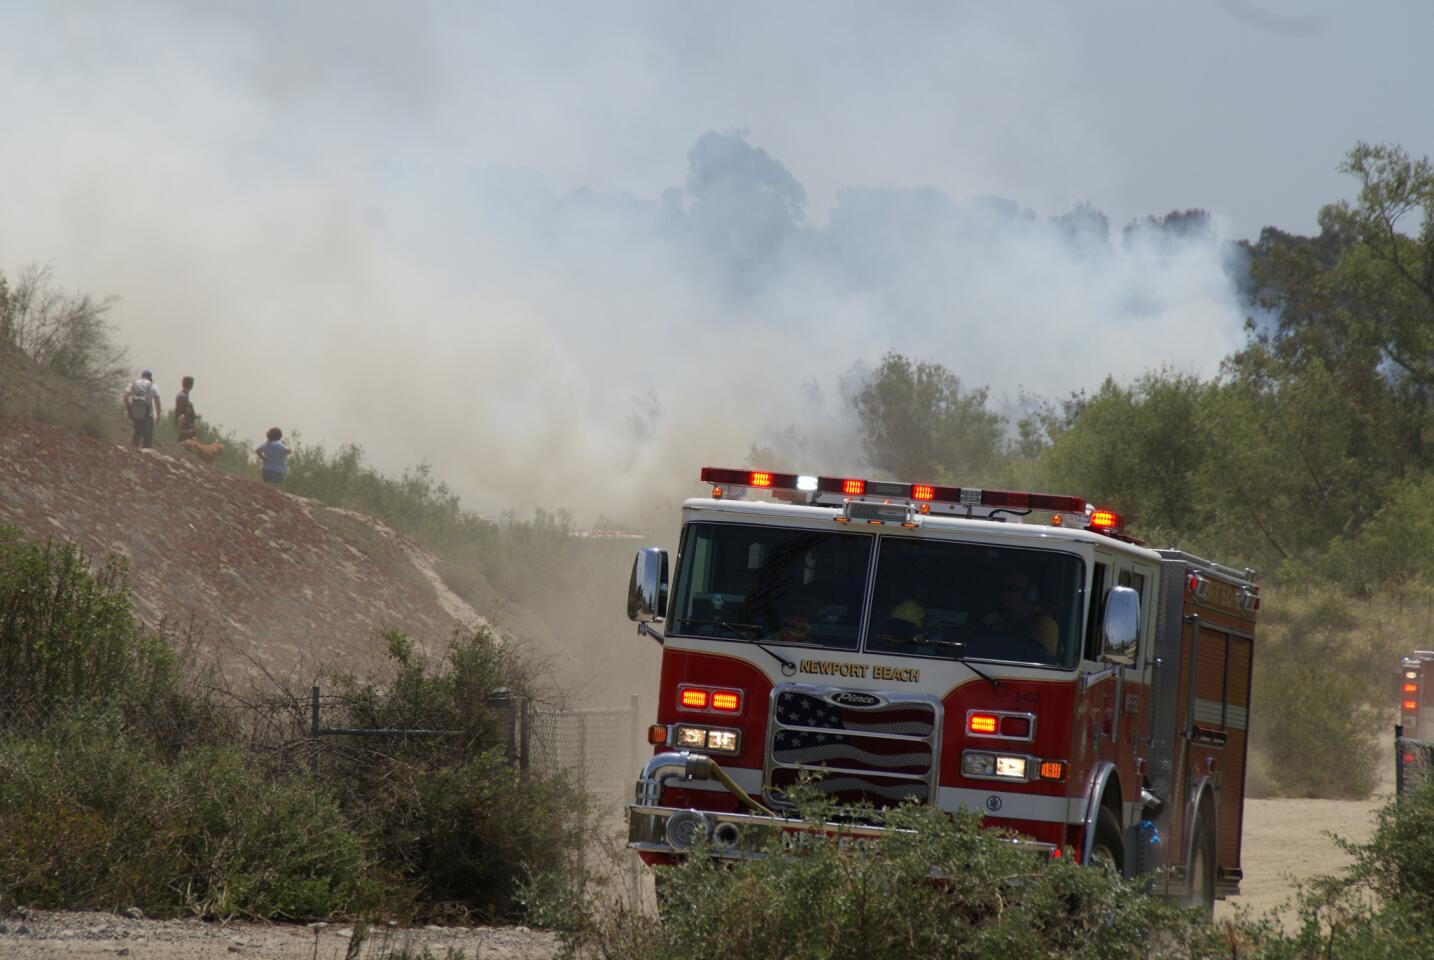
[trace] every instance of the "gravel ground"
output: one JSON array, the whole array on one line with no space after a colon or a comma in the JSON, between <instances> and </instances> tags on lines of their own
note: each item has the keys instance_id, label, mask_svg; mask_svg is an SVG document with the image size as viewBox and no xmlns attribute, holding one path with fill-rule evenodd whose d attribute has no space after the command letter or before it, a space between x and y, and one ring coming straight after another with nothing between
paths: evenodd
<instances>
[{"instance_id":1,"label":"gravel ground","mask_svg":"<svg viewBox=\"0 0 1434 960\"><path fill-rule=\"evenodd\" d=\"M305 926L249 922L209 923L191 919L157 920L94 912L22 910L0 918L0 956L10 960L38 960L52 958L128 957L134 960L232 960L236 958L282 958L286 960L341 960L350 956L364 960L382 960L397 952L420 958L425 950L439 960L461 953L468 960L546 960L556 955L556 939L550 934L521 927L483 927L371 928L369 938L350 955L354 927L340 924Z\"/></svg>"}]
</instances>

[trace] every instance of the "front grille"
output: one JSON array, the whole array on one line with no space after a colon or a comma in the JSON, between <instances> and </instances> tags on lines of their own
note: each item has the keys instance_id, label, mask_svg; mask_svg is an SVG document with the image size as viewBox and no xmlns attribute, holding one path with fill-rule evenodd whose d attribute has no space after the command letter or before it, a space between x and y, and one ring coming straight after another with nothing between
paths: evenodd
<instances>
[{"instance_id":1,"label":"front grille","mask_svg":"<svg viewBox=\"0 0 1434 960\"><path fill-rule=\"evenodd\" d=\"M787 792L805 775L812 777L812 787L843 805L866 804L880 809L911 800L931 802L936 788L939 760L940 705L936 700L922 696L855 691L846 688L788 685L777 688L772 696L767 748L766 797L771 803L790 807Z\"/></svg>"}]
</instances>

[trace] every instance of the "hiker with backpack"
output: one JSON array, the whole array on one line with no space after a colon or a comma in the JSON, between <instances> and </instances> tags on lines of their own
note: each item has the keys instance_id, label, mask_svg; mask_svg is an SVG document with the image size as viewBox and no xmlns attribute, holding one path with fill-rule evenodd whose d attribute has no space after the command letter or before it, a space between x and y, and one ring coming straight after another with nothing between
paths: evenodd
<instances>
[{"instance_id":1,"label":"hiker with backpack","mask_svg":"<svg viewBox=\"0 0 1434 960\"><path fill-rule=\"evenodd\" d=\"M154 428L156 422L162 414L160 392L154 383L151 371L143 370L139 378L130 383L122 399L133 428L131 445L143 448L153 447Z\"/></svg>"}]
</instances>

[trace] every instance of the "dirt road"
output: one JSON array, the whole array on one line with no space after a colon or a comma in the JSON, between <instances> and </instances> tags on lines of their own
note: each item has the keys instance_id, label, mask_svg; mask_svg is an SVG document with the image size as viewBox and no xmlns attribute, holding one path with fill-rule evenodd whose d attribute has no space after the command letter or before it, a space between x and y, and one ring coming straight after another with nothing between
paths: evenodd
<instances>
[{"instance_id":1,"label":"dirt road","mask_svg":"<svg viewBox=\"0 0 1434 960\"><path fill-rule=\"evenodd\" d=\"M1287 799L1247 800L1242 857L1244 875L1241 897L1218 903L1216 917L1232 915L1238 905L1262 914L1288 900L1298 882L1317 876L1337 873L1350 859L1328 834L1359 842L1369 840L1376 813L1384 801L1378 798L1366 801Z\"/></svg>"}]
</instances>

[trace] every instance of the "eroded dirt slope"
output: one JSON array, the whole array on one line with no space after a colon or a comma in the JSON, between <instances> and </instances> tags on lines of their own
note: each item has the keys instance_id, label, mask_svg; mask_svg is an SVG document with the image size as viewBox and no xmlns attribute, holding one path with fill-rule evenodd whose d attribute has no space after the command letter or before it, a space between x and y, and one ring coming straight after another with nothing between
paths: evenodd
<instances>
[{"instance_id":1,"label":"eroded dirt slope","mask_svg":"<svg viewBox=\"0 0 1434 960\"><path fill-rule=\"evenodd\" d=\"M206 659L220 666L231 683L269 673L290 680L308 681L320 669L360 670L382 656L381 630L398 627L430 651L443 644L453 631L480 623L480 614L445 587L434 571L434 559L408 538L365 516L334 510L255 482L224 475L165 450L143 451L68 432L30 420L0 417L0 518L36 537L57 536L77 542L94 560L112 553L129 557L131 586L137 613L148 624L196 630Z\"/></svg>"}]
</instances>

